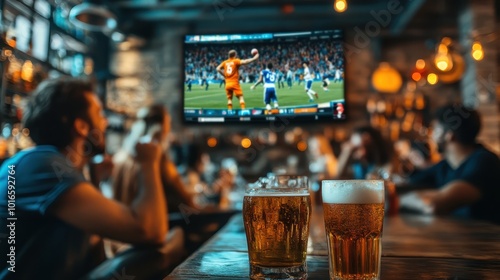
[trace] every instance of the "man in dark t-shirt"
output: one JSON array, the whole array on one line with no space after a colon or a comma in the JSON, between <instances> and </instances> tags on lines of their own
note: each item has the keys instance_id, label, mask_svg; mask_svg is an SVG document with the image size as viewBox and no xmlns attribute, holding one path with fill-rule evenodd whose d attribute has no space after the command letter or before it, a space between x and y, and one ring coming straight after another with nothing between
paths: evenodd
<instances>
[{"instance_id":1,"label":"man in dark t-shirt","mask_svg":"<svg viewBox=\"0 0 500 280\"><path fill-rule=\"evenodd\" d=\"M54 146L44 145L20 152L6 162L0 169L0 182L7 182L10 187L10 197L2 194L7 193L5 184L1 186L0 207L0 222L15 225L8 229L7 234L13 236L10 242L0 242L0 256L2 266L12 260L12 265L7 265L7 270L2 270L1 279L10 279L7 276L14 276L25 275L27 268L37 271L49 269L56 274L49 274L56 279L61 279L61 276L71 276L71 279L76 279L84 272L89 270L99 259L99 255L93 255L90 235L50 215L47 210L66 190L78 184L86 181L81 174L72 168L67 168L66 158ZM59 265L65 262L67 256L73 256L67 260L72 263L64 267ZM40 257L43 252L51 257ZM15 272L10 275L9 270ZM6 252L11 253L9 257ZM6 226L2 226L3 231Z\"/></svg>"},{"instance_id":2,"label":"man in dark t-shirt","mask_svg":"<svg viewBox=\"0 0 500 280\"><path fill-rule=\"evenodd\" d=\"M140 163L142 176L140 193L130 207L104 197L94 185L84 179L82 171L91 157L104 152L104 134L107 124L100 101L94 93L90 84L80 80L63 78L43 82L33 94L26 107L22 125L30 130L30 135L36 146L15 155L0 166L0 238L0 269L0 279L79 279L103 259L93 252L99 252L100 237L105 237L133 244L162 245L168 230L168 220L165 200L161 184L159 162L162 147L156 143L141 143L136 146L136 158Z\"/></svg>"},{"instance_id":3,"label":"man in dark t-shirt","mask_svg":"<svg viewBox=\"0 0 500 280\"><path fill-rule=\"evenodd\" d=\"M432 187L434 190L426 190L410 193L401 197L401 206L426 213L433 214L452 214L460 216L487 220L500 223L500 161L498 156L476 142L476 138L480 130L481 123L479 114L474 110L456 104L443 107L438 110L432 123L432 137L444 159L432 167L414 174L410 178L410 184L414 185Z\"/></svg>"}]
</instances>

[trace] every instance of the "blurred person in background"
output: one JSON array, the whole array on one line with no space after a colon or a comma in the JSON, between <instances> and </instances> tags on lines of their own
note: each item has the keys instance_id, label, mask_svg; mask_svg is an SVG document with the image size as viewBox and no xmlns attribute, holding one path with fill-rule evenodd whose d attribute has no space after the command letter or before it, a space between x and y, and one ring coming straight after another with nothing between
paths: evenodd
<instances>
[{"instance_id":1,"label":"blurred person in background","mask_svg":"<svg viewBox=\"0 0 500 280\"><path fill-rule=\"evenodd\" d=\"M195 144L192 144L188 146L186 158L187 164L187 168L184 180L186 188L191 195L195 196L198 205L209 206L214 206L218 207L222 204L226 203L229 191L233 188L235 181L235 176L228 169L221 168L215 180L209 178L214 174L210 174L212 170L207 170L211 165L210 156L205 152L203 152L199 146Z\"/></svg>"},{"instance_id":2,"label":"blurred person in background","mask_svg":"<svg viewBox=\"0 0 500 280\"><path fill-rule=\"evenodd\" d=\"M460 104L453 104L438 109L432 122L432 139L437 144L438 150L443 155L443 160L429 168L412 174L409 181L411 185L430 187L432 190L417 191L406 194L401 197L401 206L406 209L428 214L443 215L452 214L458 216L489 220L500 224L500 190L499 186L500 178L500 161L498 156L480 144L476 140L481 128L481 121L479 113Z\"/></svg>"},{"instance_id":3,"label":"blurred person in background","mask_svg":"<svg viewBox=\"0 0 500 280\"><path fill-rule=\"evenodd\" d=\"M334 154L333 150L328 139L324 135L320 134L316 134L309 138L308 143L308 152L309 170L310 172L318 175L317 181L321 180L335 178L337 174L337 159Z\"/></svg>"},{"instance_id":4,"label":"blurred person in background","mask_svg":"<svg viewBox=\"0 0 500 280\"><path fill-rule=\"evenodd\" d=\"M136 196L140 188L137 182L143 176L134 157L134 151L130 148L139 143L152 141L162 143L162 153L159 160L160 178L160 184L164 192L162 199L167 202L168 208L169 225L183 227L186 239L185 248L189 253L196 249L227 221L232 212L219 213L215 207L208 207L199 201L196 194L190 192L176 166L167 154L169 143L167 139L171 128L171 116L162 104L156 104L139 110L137 114L137 118L123 144L121 151L117 152L114 157L113 186L113 197L127 205L134 202L129 198ZM112 241L107 243L107 253L112 254L127 248L128 244Z\"/></svg>"},{"instance_id":5,"label":"blurred person in background","mask_svg":"<svg viewBox=\"0 0 500 280\"><path fill-rule=\"evenodd\" d=\"M411 171L416 172L420 170L423 170L433 165L433 158L434 158L431 146L427 141L411 141L410 145L410 149L408 157L409 162L413 168Z\"/></svg>"},{"instance_id":6,"label":"blurred person in background","mask_svg":"<svg viewBox=\"0 0 500 280\"><path fill-rule=\"evenodd\" d=\"M162 154L160 160L161 184L165 194L163 197L168 203L168 212L172 213L181 211L183 206L197 208L194 195L190 194L185 187L182 178L178 172L176 166L167 156L167 138L170 132L171 124L171 119L170 115L164 106L160 104L156 104L145 108L141 108L137 114L137 118L133 125L127 137L124 141L122 149L113 156L114 166L112 183L113 187L113 197L118 200L128 205L132 203L140 188L138 184L138 180L141 176L141 170L138 163L135 159L135 152L133 147L139 143L153 141L162 144Z\"/></svg>"},{"instance_id":7,"label":"blurred person in background","mask_svg":"<svg viewBox=\"0 0 500 280\"><path fill-rule=\"evenodd\" d=\"M395 145L395 150L398 156L400 164L395 171L393 178L395 183L402 183L406 180L413 174L417 172L425 169L431 166L436 162L435 160L436 156L429 142L421 140L399 140Z\"/></svg>"},{"instance_id":8,"label":"blurred person in background","mask_svg":"<svg viewBox=\"0 0 500 280\"><path fill-rule=\"evenodd\" d=\"M107 122L100 100L94 93L92 85L85 81L65 78L44 81L35 90L26 106L22 125L30 130L30 135L36 146L17 153L0 167L0 190L4 195L0 196L1 234L8 236L8 225L15 224L15 245L4 242L0 242L0 279L78 279L104 260L101 237L106 237L134 244L160 245L164 243L168 228L166 206L161 185L159 164L161 152L160 146L153 142L134 145L134 157L142 174L140 181L141 187L129 206L103 196L83 175L83 170L92 156L104 153ZM11 250L15 246L15 273L9 271L8 255ZM15 222L7 221L7 217L17 217ZM9 202L15 201L15 208L11 208Z\"/></svg>"},{"instance_id":9,"label":"blurred person in background","mask_svg":"<svg viewBox=\"0 0 500 280\"><path fill-rule=\"evenodd\" d=\"M363 126L354 130L349 140L342 144L337 166L337 178L362 179L366 179L372 176L378 177L384 174L390 174L394 169L393 149L391 143L383 137L379 130L369 126Z\"/></svg>"}]
</instances>

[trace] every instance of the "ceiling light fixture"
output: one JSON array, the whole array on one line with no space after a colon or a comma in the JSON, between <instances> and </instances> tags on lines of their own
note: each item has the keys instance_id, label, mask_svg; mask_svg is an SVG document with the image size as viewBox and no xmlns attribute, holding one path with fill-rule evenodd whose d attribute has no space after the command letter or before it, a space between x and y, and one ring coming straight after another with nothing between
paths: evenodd
<instances>
[{"instance_id":1,"label":"ceiling light fixture","mask_svg":"<svg viewBox=\"0 0 500 280\"><path fill-rule=\"evenodd\" d=\"M76 27L87 31L100 32L108 33L116 29L117 25L117 21L116 16L105 7L99 4L100 1L94 0L89 0L75 6L70 10L69 17L69 21Z\"/></svg>"},{"instance_id":2,"label":"ceiling light fixture","mask_svg":"<svg viewBox=\"0 0 500 280\"><path fill-rule=\"evenodd\" d=\"M347 7L347 1L345 0L335 0L334 4L334 8L336 12L341 13L345 11L346 11Z\"/></svg>"}]
</instances>

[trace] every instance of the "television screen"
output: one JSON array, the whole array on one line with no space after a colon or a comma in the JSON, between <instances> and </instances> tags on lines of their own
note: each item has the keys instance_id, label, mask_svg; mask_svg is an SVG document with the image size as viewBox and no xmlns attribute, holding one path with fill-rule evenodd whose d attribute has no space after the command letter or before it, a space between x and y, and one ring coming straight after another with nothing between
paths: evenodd
<instances>
[{"instance_id":1,"label":"television screen","mask_svg":"<svg viewBox=\"0 0 500 280\"><path fill-rule=\"evenodd\" d=\"M323 121L342 120L346 118L344 77L344 66L343 32L339 30L320 31L240 34L186 35L184 42L184 78L183 102L184 122L189 123L254 123L275 121L279 118L286 119L291 123L302 121Z\"/></svg>"}]
</instances>

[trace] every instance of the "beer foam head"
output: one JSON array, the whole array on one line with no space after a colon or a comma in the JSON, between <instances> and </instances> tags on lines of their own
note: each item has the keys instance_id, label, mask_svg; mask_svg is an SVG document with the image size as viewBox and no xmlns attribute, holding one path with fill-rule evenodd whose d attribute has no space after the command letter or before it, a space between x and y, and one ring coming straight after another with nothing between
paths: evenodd
<instances>
[{"instance_id":1,"label":"beer foam head","mask_svg":"<svg viewBox=\"0 0 500 280\"><path fill-rule=\"evenodd\" d=\"M324 203L359 204L384 203L384 181L380 180L324 180L322 183L322 197Z\"/></svg>"}]
</instances>

